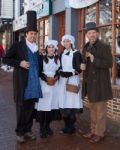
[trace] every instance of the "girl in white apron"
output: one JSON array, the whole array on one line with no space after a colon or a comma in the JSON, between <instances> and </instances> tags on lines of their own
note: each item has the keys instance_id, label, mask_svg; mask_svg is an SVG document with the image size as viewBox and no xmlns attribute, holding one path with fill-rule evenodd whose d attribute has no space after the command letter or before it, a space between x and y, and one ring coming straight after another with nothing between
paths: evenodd
<instances>
[{"instance_id":1,"label":"girl in white apron","mask_svg":"<svg viewBox=\"0 0 120 150\"><path fill-rule=\"evenodd\" d=\"M75 114L78 112L82 112L83 108L83 103L81 97L81 90L80 86L81 86L80 80L80 76L79 75L81 71L80 69L80 65L82 62L82 58L80 52L75 49L74 48L74 44L75 40L73 36L69 35L63 35L61 43L64 48L65 48L60 57L61 66L60 69L59 90L59 106L61 110L63 119L65 124L65 127L60 131L63 133L71 134L75 132L75 129L74 124L76 120ZM76 89L73 89L74 88Z\"/></svg>"},{"instance_id":2,"label":"girl in white apron","mask_svg":"<svg viewBox=\"0 0 120 150\"><path fill-rule=\"evenodd\" d=\"M42 61L41 68L40 79L43 96L43 98L40 98L38 103L36 103L35 107L37 110L37 120L40 124L40 134L41 138L44 138L48 136L53 134L53 132L50 127L50 123L52 120L53 115L52 110L59 110L57 94L58 88L58 83L57 78L58 80L58 74L57 72L60 65L59 58L58 60L58 55L56 55L57 46L58 42L54 40L48 40L45 44L46 51L46 55L41 55L41 63Z\"/></svg>"}]
</instances>

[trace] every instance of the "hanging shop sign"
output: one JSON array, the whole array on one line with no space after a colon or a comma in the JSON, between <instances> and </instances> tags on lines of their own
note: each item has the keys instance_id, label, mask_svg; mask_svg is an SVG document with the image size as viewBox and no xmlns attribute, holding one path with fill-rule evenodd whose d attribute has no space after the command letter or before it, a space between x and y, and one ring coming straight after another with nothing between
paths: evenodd
<instances>
[{"instance_id":1,"label":"hanging shop sign","mask_svg":"<svg viewBox=\"0 0 120 150\"><path fill-rule=\"evenodd\" d=\"M87 7L99 1L97 0L68 0L69 6L73 8L78 9L82 8Z\"/></svg>"}]
</instances>

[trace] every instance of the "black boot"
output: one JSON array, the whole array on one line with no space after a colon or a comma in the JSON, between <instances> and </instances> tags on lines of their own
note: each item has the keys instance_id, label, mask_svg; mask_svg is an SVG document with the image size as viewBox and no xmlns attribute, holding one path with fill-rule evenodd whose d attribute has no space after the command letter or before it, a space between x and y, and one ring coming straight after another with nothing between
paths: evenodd
<instances>
[{"instance_id":1,"label":"black boot","mask_svg":"<svg viewBox=\"0 0 120 150\"><path fill-rule=\"evenodd\" d=\"M49 125L46 127L46 133L49 135L53 135L53 132Z\"/></svg>"},{"instance_id":2,"label":"black boot","mask_svg":"<svg viewBox=\"0 0 120 150\"><path fill-rule=\"evenodd\" d=\"M45 121L45 112L44 111L40 111L39 121L40 123L40 137L42 138L46 138L47 137L45 124L46 124Z\"/></svg>"},{"instance_id":3,"label":"black boot","mask_svg":"<svg viewBox=\"0 0 120 150\"><path fill-rule=\"evenodd\" d=\"M47 138L47 134L45 126L40 124L40 137L43 138Z\"/></svg>"},{"instance_id":4,"label":"black boot","mask_svg":"<svg viewBox=\"0 0 120 150\"><path fill-rule=\"evenodd\" d=\"M61 131L61 133L67 134L68 132L69 134L69 116L67 117L63 117L64 122L65 126L64 127Z\"/></svg>"},{"instance_id":5,"label":"black boot","mask_svg":"<svg viewBox=\"0 0 120 150\"><path fill-rule=\"evenodd\" d=\"M69 120L69 124L68 127L69 125L68 129L69 127L68 134L72 134L75 133L76 130L74 125L76 120L76 119L75 115L71 115L73 116L70 116Z\"/></svg>"},{"instance_id":6,"label":"black boot","mask_svg":"<svg viewBox=\"0 0 120 150\"><path fill-rule=\"evenodd\" d=\"M50 122L52 121L51 116L51 112L46 112L46 120L45 118L46 121L45 122L46 126L45 124L46 128L46 131L47 135L53 135L53 132L51 128L50 127Z\"/></svg>"}]
</instances>

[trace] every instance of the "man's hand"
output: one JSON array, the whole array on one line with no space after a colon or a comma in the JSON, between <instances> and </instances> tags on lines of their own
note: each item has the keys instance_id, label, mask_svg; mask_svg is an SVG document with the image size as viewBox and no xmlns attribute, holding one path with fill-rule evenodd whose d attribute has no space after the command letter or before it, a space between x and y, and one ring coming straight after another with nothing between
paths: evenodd
<instances>
[{"instance_id":1,"label":"man's hand","mask_svg":"<svg viewBox=\"0 0 120 150\"><path fill-rule=\"evenodd\" d=\"M89 52L86 52L86 57L88 58L89 57L91 62L95 61L94 60L94 56Z\"/></svg>"},{"instance_id":2,"label":"man's hand","mask_svg":"<svg viewBox=\"0 0 120 150\"><path fill-rule=\"evenodd\" d=\"M29 66L30 68L29 62L28 62L24 60L20 62L20 67L21 67L25 69L29 69Z\"/></svg>"}]
</instances>

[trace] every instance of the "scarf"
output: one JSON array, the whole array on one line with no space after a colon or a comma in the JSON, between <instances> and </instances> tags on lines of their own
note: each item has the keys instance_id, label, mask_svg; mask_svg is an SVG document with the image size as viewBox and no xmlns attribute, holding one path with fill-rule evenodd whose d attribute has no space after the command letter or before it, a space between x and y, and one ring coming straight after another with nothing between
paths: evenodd
<instances>
[{"instance_id":1,"label":"scarf","mask_svg":"<svg viewBox=\"0 0 120 150\"><path fill-rule=\"evenodd\" d=\"M32 53L34 53L38 51L38 47L34 41L33 43L29 42L26 38L26 45L28 46Z\"/></svg>"}]
</instances>

